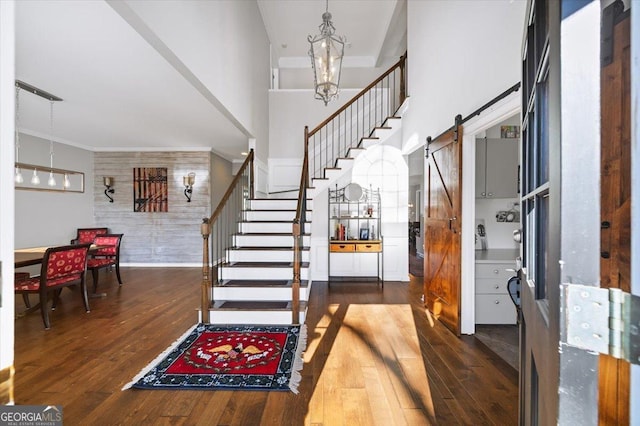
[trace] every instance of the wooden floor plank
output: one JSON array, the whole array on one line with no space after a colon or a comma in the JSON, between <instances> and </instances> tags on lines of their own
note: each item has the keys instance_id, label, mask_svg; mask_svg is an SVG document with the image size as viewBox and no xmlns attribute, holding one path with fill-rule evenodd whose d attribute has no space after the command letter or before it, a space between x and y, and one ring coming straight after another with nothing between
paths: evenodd
<instances>
[{"instance_id":1,"label":"wooden floor plank","mask_svg":"<svg viewBox=\"0 0 640 426\"><path fill-rule=\"evenodd\" d=\"M457 338L437 322L430 324L420 300L422 284L418 279L408 283L386 282L384 288L369 282L313 283L307 316L308 346L298 395L288 392L119 390L145 366L195 324L199 302L201 272L200 268L122 268L124 284L120 287L112 273L101 274L100 287L107 297L91 300L91 313L85 313L78 294L66 291L51 318L52 328L45 331L38 311L15 319L15 397L18 404L62 404L65 425L87 424L87 419L98 419L95 424L175 424L218 425L249 424L334 425L517 424L517 373L506 364L498 362L486 347L472 337ZM16 309L24 309L21 299L16 301Z\"/></svg>"}]
</instances>

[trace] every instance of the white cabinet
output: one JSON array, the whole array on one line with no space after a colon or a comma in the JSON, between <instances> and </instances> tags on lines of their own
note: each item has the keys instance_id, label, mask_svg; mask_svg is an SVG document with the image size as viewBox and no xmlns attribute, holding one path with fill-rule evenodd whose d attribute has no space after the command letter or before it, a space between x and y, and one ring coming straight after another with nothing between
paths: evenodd
<instances>
[{"instance_id":1,"label":"white cabinet","mask_svg":"<svg viewBox=\"0 0 640 426\"><path fill-rule=\"evenodd\" d=\"M518 175L518 138L478 138L476 141L476 198L513 198L517 197Z\"/></svg>"},{"instance_id":2,"label":"white cabinet","mask_svg":"<svg viewBox=\"0 0 640 426\"><path fill-rule=\"evenodd\" d=\"M475 271L475 311L477 324L516 324L517 314L516 308L509 295L507 287L508 280L514 276L515 257L509 258L514 250L490 250L483 254L486 259L476 260ZM492 257L502 257L495 254L505 254L503 259L492 259Z\"/></svg>"}]
</instances>

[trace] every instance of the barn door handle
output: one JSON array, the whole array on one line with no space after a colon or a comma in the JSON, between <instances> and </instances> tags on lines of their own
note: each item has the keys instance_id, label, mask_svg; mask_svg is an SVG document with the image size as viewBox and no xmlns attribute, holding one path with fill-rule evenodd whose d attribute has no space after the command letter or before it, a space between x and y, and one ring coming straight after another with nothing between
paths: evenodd
<instances>
[{"instance_id":1,"label":"barn door handle","mask_svg":"<svg viewBox=\"0 0 640 426\"><path fill-rule=\"evenodd\" d=\"M454 229L452 227L452 222L458 218L454 216L454 217L449 218L449 228L450 230Z\"/></svg>"}]
</instances>

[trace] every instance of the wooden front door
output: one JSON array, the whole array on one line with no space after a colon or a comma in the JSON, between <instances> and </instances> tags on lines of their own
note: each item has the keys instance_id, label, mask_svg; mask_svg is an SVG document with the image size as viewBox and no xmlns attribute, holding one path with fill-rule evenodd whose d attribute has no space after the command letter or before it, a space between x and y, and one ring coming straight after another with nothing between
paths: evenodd
<instances>
[{"instance_id":1,"label":"wooden front door","mask_svg":"<svg viewBox=\"0 0 640 426\"><path fill-rule=\"evenodd\" d=\"M628 12L614 19L618 22L614 25L613 38L612 61L602 67L601 73L601 258L600 265L601 287L618 288L626 292L631 292L631 153L630 48L630 18ZM599 415L601 424L629 424L629 388L630 366L628 362L601 354L599 362Z\"/></svg>"},{"instance_id":2,"label":"wooden front door","mask_svg":"<svg viewBox=\"0 0 640 426\"><path fill-rule=\"evenodd\" d=\"M424 302L429 311L456 335L460 335L461 253L461 236L460 232L461 214L461 206L462 126L458 126L428 144L428 161L426 177L425 212L425 226L424 237L425 245L424 268Z\"/></svg>"}]
</instances>

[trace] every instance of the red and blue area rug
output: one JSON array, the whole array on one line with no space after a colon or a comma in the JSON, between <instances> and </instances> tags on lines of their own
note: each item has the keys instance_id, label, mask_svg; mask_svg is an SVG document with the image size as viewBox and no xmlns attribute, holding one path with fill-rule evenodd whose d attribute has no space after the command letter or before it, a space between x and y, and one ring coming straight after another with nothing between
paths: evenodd
<instances>
[{"instance_id":1,"label":"red and blue area rug","mask_svg":"<svg viewBox=\"0 0 640 426\"><path fill-rule=\"evenodd\" d=\"M301 377L300 372L303 366L302 354L306 345L306 329L304 325L231 325L197 324L154 360L123 388L156 389L243 390L289 390L296 393Z\"/></svg>"}]
</instances>

